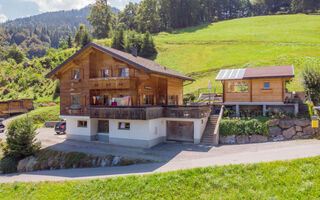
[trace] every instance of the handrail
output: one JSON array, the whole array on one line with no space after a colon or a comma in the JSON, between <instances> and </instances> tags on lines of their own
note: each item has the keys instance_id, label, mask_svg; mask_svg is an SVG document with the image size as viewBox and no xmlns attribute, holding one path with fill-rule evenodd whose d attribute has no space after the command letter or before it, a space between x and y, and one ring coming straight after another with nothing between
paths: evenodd
<instances>
[{"instance_id":1,"label":"handrail","mask_svg":"<svg viewBox=\"0 0 320 200\"><path fill-rule=\"evenodd\" d=\"M219 143L219 125L221 120L223 116L224 110L224 106L225 105L221 106L221 108L217 122L215 128L213 136L213 143L214 145L218 145Z\"/></svg>"}]
</instances>

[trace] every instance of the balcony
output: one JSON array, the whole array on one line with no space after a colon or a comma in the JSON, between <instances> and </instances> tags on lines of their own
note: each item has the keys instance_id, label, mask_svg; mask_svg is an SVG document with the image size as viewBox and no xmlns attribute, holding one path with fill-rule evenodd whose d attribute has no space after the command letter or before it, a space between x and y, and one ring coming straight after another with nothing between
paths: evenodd
<instances>
[{"instance_id":1,"label":"balcony","mask_svg":"<svg viewBox=\"0 0 320 200\"><path fill-rule=\"evenodd\" d=\"M107 78L90 78L89 81L89 85L90 89L134 89L136 85L136 78L128 77L109 77Z\"/></svg>"},{"instance_id":2,"label":"balcony","mask_svg":"<svg viewBox=\"0 0 320 200\"><path fill-rule=\"evenodd\" d=\"M90 113L90 117L93 118L120 119L137 120L148 120L152 119L161 118L163 115L163 107L159 106L144 107L125 107L121 106L115 107L95 106L91 106L89 107Z\"/></svg>"},{"instance_id":3,"label":"balcony","mask_svg":"<svg viewBox=\"0 0 320 200\"><path fill-rule=\"evenodd\" d=\"M89 106L90 117L93 118L120 119L137 120L148 120L160 118L186 118L199 119L204 118L209 116L211 110L209 106L158 106L136 107L125 107L121 106L117 107L95 106Z\"/></svg>"}]
</instances>

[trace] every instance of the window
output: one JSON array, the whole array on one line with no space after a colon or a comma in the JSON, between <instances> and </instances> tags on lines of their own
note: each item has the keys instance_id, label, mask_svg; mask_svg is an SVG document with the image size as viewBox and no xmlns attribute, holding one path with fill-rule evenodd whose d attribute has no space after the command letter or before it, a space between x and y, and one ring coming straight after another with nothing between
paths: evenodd
<instances>
[{"instance_id":1,"label":"window","mask_svg":"<svg viewBox=\"0 0 320 200\"><path fill-rule=\"evenodd\" d=\"M168 97L168 105L178 105L178 95L172 95Z\"/></svg>"},{"instance_id":2,"label":"window","mask_svg":"<svg viewBox=\"0 0 320 200\"><path fill-rule=\"evenodd\" d=\"M240 92L248 92L248 83L245 81L231 81L233 82L228 82L227 88L227 92L233 93Z\"/></svg>"},{"instance_id":3,"label":"window","mask_svg":"<svg viewBox=\"0 0 320 200\"><path fill-rule=\"evenodd\" d=\"M264 89L270 89L270 82L264 82Z\"/></svg>"},{"instance_id":4,"label":"window","mask_svg":"<svg viewBox=\"0 0 320 200\"><path fill-rule=\"evenodd\" d=\"M109 133L109 121L107 120L98 120L98 133Z\"/></svg>"},{"instance_id":5,"label":"window","mask_svg":"<svg viewBox=\"0 0 320 200\"><path fill-rule=\"evenodd\" d=\"M109 77L109 69L103 69L102 72L102 77L107 78Z\"/></svg>"},{"instance_id":6,"label":"window","mask_svg":"<svg viewBox=\"0 0 320 200\"><path fill-rule=\"evenodd\" d=\"M120 68L120 77L129 77L129 68Z\"/></svg>"},{"instance_id":7,"label":"window","mask_svg":"<svg viewBox=\"0 0 320 200\"><path fill-rule=\"evenodd\" d=\"M77 70L73 70L73 73L72 80L79 80L80 78L80 70L79 69Z\"/></svg>"},{"instance_id":8,"label":"window","mask_svg":"<svg viewBox=\"0 0 320 200\"><path fill-rule=\"evenodd\" d=\"M123 122L119 122L118 127L118 129L123 130L130 130L130 123Z\"/></svg>"},{"instance_id":9,"label":"window","mask_svg":"<svg viewBox=\"0 0 320 200\"><path fill-rule=\"evenodd\" d=\"M143 95L143 103L146 105L154 105L154 95Z\"/></svg>"},{"instance_id":10,"label":"window","mask_svg":"<svg viewBox=\"0 0 320 200\"><path fill-rule=\"evenodd\" d=\"M80 105L80 96L79 95L76 95L72 96L72 105Z\"/></svg>"},{"instance_id":11,"label":"window","mask_svg":"<svg viewBox=\"0 0 320 200\"><path fill-rule=\"evenodd\" d=\"M78 127L83 128L87 128L87 121L78 121Z\"/></svg>"}]
</instances>

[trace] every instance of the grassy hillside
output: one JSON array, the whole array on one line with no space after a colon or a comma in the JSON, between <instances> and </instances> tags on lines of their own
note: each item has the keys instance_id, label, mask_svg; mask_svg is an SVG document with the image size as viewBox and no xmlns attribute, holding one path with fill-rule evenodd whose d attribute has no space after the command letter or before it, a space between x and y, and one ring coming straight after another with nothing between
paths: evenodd
<instances>
[{"instance_id":1,"label":"grassy hillside","mask_svg":"<svg viewBox=\"0 0 320 200\"><path fill-rule=\"evenodd\" d=\"M195 83L185 86L185 93L196 93L198 88L207 87L208 80L212 81L213 85L221 91L221 83L214 81L216 76L220 69L252 67L279 65L294 65L296 73L296 78L288 86L290 91L299 91L303 90L300 75L301 69L307 65L320 64L320 15L284 15L280 16L266 16L236 19L179 30L172 33L160 33L154 36L158 51L158 54L154 61L191 76L196 79ZM10 62L0 62L0 99L3 100L21 98L34 98L39 102L59 101L59 94L56 94L57 82L45 78L45 74L71 56L75 51L75 49L62 50L51 50L42 58L35 58L17 65L12 59ZM96 42L103 45L110 46L110 39L97 40Z\"/></svg>"},{"instance_id":2,"label":"grassy hillside","mask_svg":"<svg viewBox=\"0 0 320 200\"><path fill-rule=\"evenodd\" d=\"M318 64L320 61L320 16L314 15L284 15L282 16L266 16L246 18L230 20L211 24L206 24L176 31L171 34L167 33L160 33L154 37L159 52L155 60L157 62L194 77L197 81L194 83L185 87L185 93L191 93L196 92L198 88L207 87L208 80L214 81L216 76L220 69L253 67L277 65L294 65L296 73L296 77L292 83L288 86L289 90L296 91L303 90L301 83L300 76L301 69L307 65ZM221 84L217 82L213 84L221 90Z\"/></svg>"},{"instance_id":3,"label":"grassy hillside","mask_svg":"<svg viewBox=\"0 0 320 200\"><path fill-rule=\"evenodd\" d=\"M33 98L37 102L49 102L54 101L59 102L59 86L58 81L54 81L50 79L45 78L45 75L50 71L72 55L75 51L75 49L59 50L52 49L47 52L47 55L41 58L34 58L30 60L26 60L20 64L16 64L14 60L4 61L0 62L0 100L6 100L24 98Z\"/></svg>"},{"instance_id":4,"label":"grassy hillside","mask_svg":"<svg viewBox=\"0 0 320 200\"><path fill-rule=\"evenodd\" d=\"M289 161L282 161L267 163L263 163L244 165L234 165L186 170L142 176L135 176L121 177L97 180L58 182L26 183L22 183L0 184L0 199L75 199L79 200L84 199L318 199L320 194L320 172L319 168L320 162L320 157L315 157Z\"/></svg>"}]
</instances>

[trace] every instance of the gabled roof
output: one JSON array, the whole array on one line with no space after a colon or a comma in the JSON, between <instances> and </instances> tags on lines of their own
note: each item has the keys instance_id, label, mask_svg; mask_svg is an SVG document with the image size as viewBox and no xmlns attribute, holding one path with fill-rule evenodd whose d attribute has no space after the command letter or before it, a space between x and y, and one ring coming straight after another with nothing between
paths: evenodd
<instances>
[{"instance_id":1,"label":"gabled roof","mask_svg":"<svg viewBox=\"0 0 320 200\"><path fill-rule=\"evenodd\" d=\"M161 65L151 60L137 56L137 57L131 54L114 49L109 47L105 47L94 43L90 43L76 53L68 59L63 63L54 69L46 75L47 78L52 76L54 73L60 69L78 55L88 48L91 47L95 48L110 55L127 63L142 70L147 72L171 76L185 80L193 81L195 80L191 78L171 69Z\"/></svg>"},{"instance_id":2,"label":"gabled roof","mask_svg":"<svg viewBox=\"0 0 320 200\"><path fill-rule=\"evenodd\" d=\"M244 77L245 79L256 78L269 78L288 77L293 77L295 76L293 64L288 66L278 66L264 67L246 68L246 71Z\"/></svg>"},{"instance_id":3,"label":"gabled roof","mask_svg":"<svg viewBox=\"0 0 320 200\"><path fill-rule=\"evenodd\" d=\"M217 81L228 80L239 80L248 79L269 78L293 78L295 75L293 64L288 66L280 66L260 67L255 67L251 68L239 69L221 70L216 78Z\"/></svg>"}]
</instances>

